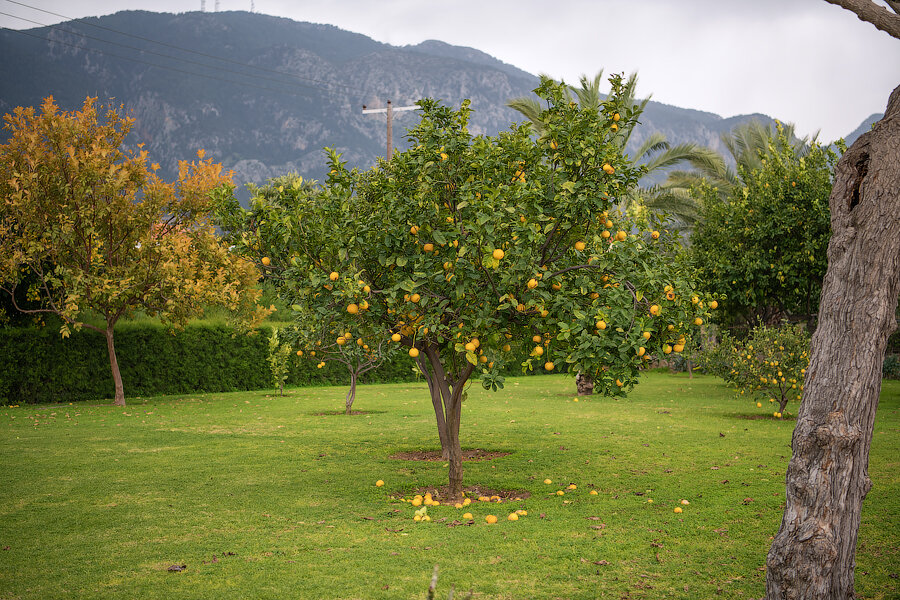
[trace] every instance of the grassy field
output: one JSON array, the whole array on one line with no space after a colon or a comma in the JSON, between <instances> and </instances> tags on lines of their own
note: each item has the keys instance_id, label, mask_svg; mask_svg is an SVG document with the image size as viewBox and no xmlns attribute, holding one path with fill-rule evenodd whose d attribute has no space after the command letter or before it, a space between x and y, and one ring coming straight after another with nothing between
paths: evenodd
<instances>
[{"instance_id":1,"label":"grassy field","mask_svg":"<svg viewBox=\"0 0 900 600\"><path fill-rule=\"evenodd\" d=\"M361 386L355 407L362 415L321 414L342 408L344 388L294 388L284 399L259 392L133 399L128 407L65 404L0 408L0 599L103 598L166 598L391 599L424 598L434 564L441 566L437 597L445 599L452 584L482 599L565 598L758 598L763 595L765 554L781 520L792 422L761 418L765 411L738 400L714 378L649 374L628 399L594 398L573 402L574 381L561 375L512 379L502 391L490 394L474 384L463 407L462 446L510 453L504 457L466 464L466 484L528 496L524 500L490 504L476 501L463 511L449 506L429 507L430 523L413 522L414 507L397 499L446 482L445 463L391 459L396 452L437 449L437 436L425 383ZM858 598L883 599L900 597L900 384L886 381L876 424L869 469L875 484L864 505L856 572ZM506 516L518 508L529 513L513 523ZM488 513L500 517L496 525L484 523ZM467 510L475 516L471 526L461 518ZM182 572L169 572L171 565L187 565Z\"/></svg>"}]
</instances>

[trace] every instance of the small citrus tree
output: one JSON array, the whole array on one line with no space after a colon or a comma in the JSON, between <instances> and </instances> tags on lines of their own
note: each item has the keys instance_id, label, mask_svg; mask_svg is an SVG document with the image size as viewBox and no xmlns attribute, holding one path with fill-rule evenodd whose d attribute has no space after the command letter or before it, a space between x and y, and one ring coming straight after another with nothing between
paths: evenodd
<instances>
[{"instance_id":1,"label":"small citrus tree","mask_svg":"<svg viewBox=\"0 0 900 600\"><path fill-rule=\"evenodd\" d=\"M284 396L284 384L287 379L290 368L290 362L293 351L290 345L281 341L279 334L279 329L275 328L272 332L268 339L268 350L267 359L273 378L273 382L280 395Z\"/></svg>"},{"instance_id":2,"label":"small citrus tree","mask_svg":"<svg viewBox=\"0 0 900 600\"><path fill-rule=\"evenodd\" d=\"M518 348L529 352L522 368L554 371L560 362L595 377L595 390L621 396L636 383L641 365L653 354L682 351L711 306L711 299L697 292L686 264L679 258L678 245L663 231L638 229L627 219L610 213L618 196L633 186L640 174L621 153L612 125L637 117L623 102L621 77L614 76L610 98L602 106L582 108L568 100L561 85L545 78L537 91L550 107L540 117L546 125L542 138L532 138L529 126L516 126L496 137L474 137L467 131L468 103L456 111L432 101L421 101L422 121L408 133L412 147L366 172L348 171L333 151L329 179L318 189L282 185L277 198L258 196L248 212L233 204L222 207L221 225L236 245L254 256L266 255L266 268L278 267L281 290L301 319L315 318L333 325L329 335L363 326L382 330L408 350L428 384L443 452L449 463L450 495L462 493L462 463L459 432L466 386L475 374L486 389L503 387L500 370Z\"/></svg>"},{"instance_id":3,"label":"small citrus tree","mask_svg":"<svg viewBox=\"0 0 900 600\"><path fill-rule=\"evenodd\" d=\"M779 407L774 413L775 418L781 418L789 402L802 399L804 377L809 364L810 335L801 325L783 324L779 326L770 326L758 324L743 342L725 334L719 345L703 354L702 359L709 372L720 376L742 396L755 402L758 408L777 402Z\"/></svg>"},{"instance_id":4,"label":"small citrus tree","mask_svg":"<svg viewBox=\"0 0 900 600\"><path fill-rule=\"evenodd\" d=\"M125 141L134 121L121 115L121 107L98 106L93 98L86 99L80 111L64 112L48 97L38 113L34 108L19 108L4 118L9 140L0 147L0 280L0 287L19 311L36 314L53 313L62 319L61 335L68 336L70 328L89 327L105 334L115 390L115 403L125 405L125 396L114 345L114 325L139 310L177 326L212 304L228 306L250 322L262 319L268 312L255 304L260 292L253 290L258 275L252 264L223 246L208 219L213 197L231 197L233 185L220 166L204 159L201 151L196 162L180 162L178 180L169 184L155 176L156 165L148 166L146 151L126 149ZM17 303L19 283L29 284L28 296L38 304L24 307ZM84 321L91 310L105 322L101 328Z\"/></svg>"},{"instance_id":5,"label":"small citrus tree","mask_svg":"<svg viewBox=\"0 0 900 600\"><path fill-rule=\"evenodd\" d=\"M390 332L382 331L371 334L367 337L354 337L363 334L358 331L355 335L350 329L340 331L332 324L327 333L320 331L312 336L305 336L307 347L306 355L312 360L318 360L317 368L323 368L328 361L337 362L345 366L350 376L350 384L345 399L345 415L351 415L359 380L366 373L379 367L396 354L397 345L391 343ZM302 349L298 351L298 356L305 356Z\"/></svg>"}]
</instances>

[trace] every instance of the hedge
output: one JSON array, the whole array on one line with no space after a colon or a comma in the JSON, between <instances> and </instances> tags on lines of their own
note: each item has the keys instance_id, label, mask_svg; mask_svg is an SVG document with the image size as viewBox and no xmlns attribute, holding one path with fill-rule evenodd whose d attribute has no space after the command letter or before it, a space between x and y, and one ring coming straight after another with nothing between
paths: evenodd
<instances>
[{"instance_id":1,"label":"hedge","mask_svg":"<svg viewBox=\"0 0 900 600\"><path fill-rule=\"evenodd\" d=\"M272 378L266 360L271 327L261 326L253 335L237 334L225 325L204 323L188 325L184 330L173 333L163 326L145 321L118 325L115 336L116 352L127 398L171 394L236 391L272 388ZM54 328L0 329L0 404L19 404L109 399L115 395L104 335L84 328L64 340ZM292 367L287 383L294 385L318 385L349 384L349 375L343 365L331 362L319 370L314 361L298 360ZM365 382L382 382L410 380L414 378L412 359L404 357L367 374Z\"/></svg>"}]
</instances>

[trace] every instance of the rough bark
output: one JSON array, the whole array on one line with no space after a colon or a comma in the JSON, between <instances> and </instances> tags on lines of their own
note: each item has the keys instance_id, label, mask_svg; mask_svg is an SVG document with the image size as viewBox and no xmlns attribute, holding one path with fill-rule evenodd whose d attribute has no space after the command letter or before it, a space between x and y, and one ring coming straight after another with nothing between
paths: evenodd
<instances>
[{"instance_id":1,"label":"rough bark","mask_svg":"<svg viewBox=\"0 0 900 600\"><path fill-rule=\"evenodd\" d=\"M842 7L855 13L860 20L868 22L883 31L896 38L900 39L900 15L892 12L870 0L825 0L825 1ZM896 2L889 2L889 5L896 10L897 7Z\"/></svg>"},{"instance_id":2,"label":"rough bark","mask_svg":"<svg viewBox=\"0 0 900 600\"><path fill-rule=\"evenodd\" d=\"M110 325L106 328L105 333L111 369L114 382L115 391L114 404L120 406L125 406L124 389L115 351L113 325Z\"/></svg>"},{"instance_id":3,"label":"rough bark","mask_svg":"<svg viewBox=\"0 0 900 600\"><path fill-rule=\"evenodd\" d=\"M345 415L352 415L352 406L355 399L356 388L357 382L357 373L351 370L350 375L351 376L350 387L347 393L345 400Z\"/></svg>"},{"instance_id":4,"label":"rough bark","mask_svg":"<svg viewBox=\"0 0 900 600\"><path fill-rule=\"evenodd\" d=\"M793 455L786 474L786 505L781 527L772 544L767 561L766 591L768 600L825 598L854 599L855 554L862 502L872 484L866 469L881 384L881 371L888 335L896 328L895 313L900 285L900 86L891 95L884 118L853 144L836 165L835 181L830 200L832 233L828 249L828 268L823 285L817 329L812 339L811 358L805 381L805 391L792 441Z\"/></svg>"},{"instance_id":5,"label":"rough bark","mask_svg":"<svg viewBox=\"0 0 900 600\"><path fill-rule=\"evenodd\" d=\"M577 393L579 396L592 395L593 393L594 383L592 377L584 373L577 373L575 378L576 382Z\"/></svg>"}]
</instances>

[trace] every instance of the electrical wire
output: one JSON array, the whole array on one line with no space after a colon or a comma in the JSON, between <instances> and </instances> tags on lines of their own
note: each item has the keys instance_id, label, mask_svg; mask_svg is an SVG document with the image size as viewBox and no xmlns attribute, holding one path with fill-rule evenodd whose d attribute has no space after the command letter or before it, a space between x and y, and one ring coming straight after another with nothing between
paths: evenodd
<instances>
[{"instance_id":1,"label":"electrical wire","mask_svg":"<svg viewBox=\"0 0 900 600\"><path fill-rule=\"evenodd\" d=\"M279 70L262 67L186 48L134 34L130 34L111 28L88 22L83 19L74 19L58 13L13 0L5 0L6 2L48 14L99 29L161 46L234 65L247 69L275 74L300 81L295 84L331 93L334 91L320 86L338 87L365 95L367 91L353 86L306 77ZM244 72L228 70L222 67L157 52L151 50L98 38L79 32L43 23L15 15L0 12L4 15L44 27L57 29L86 38L167 58L178 61L223 71L227 73L257 78L284 84L282 80ZM174 68L120 56L91 48L92 51L167 69L184 72ZM212 76L186 72L190 74L214 78ZM23 33L19 30L10 30ZM33 38L38 36L30 34Z\"/></svg>"},{"instance_id":2,"label":"electrical wire","mask_svg":"<svg viewBox=\"0 0 900 600\"><path fill-rule=\"evenodd\" d=\"M286 94L295 96L302 97L298 90L277 89L252 83L238 81L212 75L185 70L170 66L160 65L135 58L120 55L93 48L78 45L37 35L19 30L8 30L19 34L50 42L67 46L84 51L104 55L184 74L199 77L215 80L231 84L254 88L254 89ZM293 84L296 85L306 85L304 84Z\"/></svg>"}]
</instances>

